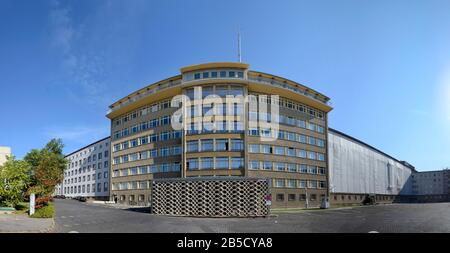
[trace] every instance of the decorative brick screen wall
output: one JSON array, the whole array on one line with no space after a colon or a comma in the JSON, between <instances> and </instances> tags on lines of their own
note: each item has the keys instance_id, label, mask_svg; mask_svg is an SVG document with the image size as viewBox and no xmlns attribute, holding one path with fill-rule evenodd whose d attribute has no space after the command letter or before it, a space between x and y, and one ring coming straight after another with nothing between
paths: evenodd
<instances>
[{"instance_id":1,"label":"decorative brick screen wall","mask_svg":"<svg viewBox=\"0 0 450 253\"><path fill-rule=\"evenodd\" d=\"M154 180L152 183L152 213L160 215L189 216L208 217L243 217L266 216L269 214L269 206L266 206L266 197L269 193L269 180L263 179L240 177L229 177L225 178L217 177L213 178L207 177L203 178L167 179Z\"/></svg>"}]
</instances>

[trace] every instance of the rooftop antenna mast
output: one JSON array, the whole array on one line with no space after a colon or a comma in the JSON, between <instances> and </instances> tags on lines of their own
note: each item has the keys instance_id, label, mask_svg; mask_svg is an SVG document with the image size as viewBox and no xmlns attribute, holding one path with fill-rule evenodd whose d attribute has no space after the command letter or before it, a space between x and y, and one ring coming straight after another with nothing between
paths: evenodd
<instances>
[{"instance_id":1,"label":"rooftop antenna mast","mask_svg":"<svg viewBox=\"0 0 450 253\"><path fill-rule=\"evenodd\" d=\"M238 59L240 63L242 62L241 55L241 42L240 31L240 27L238 30Z\"/></svg>"}]
</instances>

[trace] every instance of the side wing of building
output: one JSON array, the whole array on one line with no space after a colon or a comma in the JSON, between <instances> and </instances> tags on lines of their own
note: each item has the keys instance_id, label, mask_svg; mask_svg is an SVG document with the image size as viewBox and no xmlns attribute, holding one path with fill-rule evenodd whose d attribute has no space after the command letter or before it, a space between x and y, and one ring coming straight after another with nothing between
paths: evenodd
<instances>
[{"instance_id":1,"label":"side wing of building","mask_svg":"<svg viewBox=\"0 0 450 253\"><path fill-rule=\"evenodd\" d=\"M354 138L329 128L328 137L329 157L330 193L366 194L389 195L412 195L412 180L411 175L415 168L409 167L402 162Z\"/></svg>"}]
</instances>

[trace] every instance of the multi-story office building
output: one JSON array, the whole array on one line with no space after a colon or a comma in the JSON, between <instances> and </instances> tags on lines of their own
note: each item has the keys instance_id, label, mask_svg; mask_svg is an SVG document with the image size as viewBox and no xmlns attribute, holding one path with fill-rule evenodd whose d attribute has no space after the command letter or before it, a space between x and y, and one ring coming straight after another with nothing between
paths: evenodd
<instances>
[{"instance_id":1,"label":"multi-story office building","mask_svg":"<svg viewBox=\"0 0 450 253\"><path fill-rule=\"evenodd\" d=\"M4 164L7 160L8 157L11 156L11 148L9 147L0 146L0 166Z\"/></svg>"},{"instance_id":2,"label":"multi-story office building","mask_svg":"<svg viewBox=\"0 0 450 253\"><path fill-rule=\"evenodd\" d=\"M82 196L90 199L105 200L109 200L110 184L110 137L105 138L100 140L86 146L65 156L68 161L67 168L64 173L64 179L62 183L56 187L55 195L64 195L67 197L73 197Z\"/></svg>"},{"instance_id":3,"label":"multi-story office building","mask_svg":"<svg viewBox=\"0 0 450 253\"><path fill-rule=\"evenodd\" d=\"M417 172L412 174L413 193L416 197L415 200L421 202L449 201L450 201L450 193L449 189L450 185L450 173L448 169L436 171L431 171Z\"/></svg>"},{"instance_id":4,"label":"multi-story office building","mask_svg":"<svg viewBox=\"0 0 450 253\"><path fill-rule=\"evenodd\" d=\"M413 194L413 181L411 176L416 172L414 167L405 161L401 161L355 138L333 129L329 128L328 133L329 167L329 176L330 182L329 187L331 195L330 201L332 205L341 204L361 204L367 196L373 196L378 203L390 203L396 201L406 201Z\"/></svg>"},{"instance_id":5,"label":"multi-story office building","mask_svg":"<svg viewBox=\"0 0 450 253\"><path fill-rule=\"evenodd\" d=\"M107 115L111 122L112 172L111 185L111 198L121 203L134 204L147 204L151 196L150 184L153 179L160 178L221 176L256 177L268 178L272 186L273 207L304 207L307 201L310 206L318 206L327 193L327 113L332 109L328 103L329 98L305 86L285 78L260 72L249 70L249 65L241 63L208 63L181 68L180 74L150 85L130 94L111 105ZM187 117L180 122L184 129L174 129L172 116L181 110ZM214 93L218 98L231 97L229 101L203 101L202 106L197 105L197 101L206 100ZM186 97L175 99L182 102L173 107L171 103L172 98L183 93ZM240 96L247 98L247 103L239 103ZM199 125L199 118L211 120ZM196 96L197 87L201 87L202 93Z\"/></svg>"}]
</instances>

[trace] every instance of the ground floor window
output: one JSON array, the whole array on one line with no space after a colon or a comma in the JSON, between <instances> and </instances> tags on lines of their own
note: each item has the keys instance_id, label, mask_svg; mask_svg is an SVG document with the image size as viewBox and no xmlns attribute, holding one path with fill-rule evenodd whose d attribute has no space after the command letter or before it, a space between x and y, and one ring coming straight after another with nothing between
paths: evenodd
<instances>
[{"instance_id":1,"label":"ground floor window","mask_svg":"<svg viewBox=\"0 0 450 253\"><path fill-rule=\"evenodd\" d=\"M279 201L284 201L284 194L277 194L276 196L276 200Z\"/></svg>"},{"instance_id":2,"label":"ground floor window","mask_svg":"<svg viewBox=\"0 0 450 253\"><path fill-rule=\"evenodd\" d=\"M296 195L294 194L288 194L288 201L295 201L296 199Z\"/></svg>"}]
</instances>

